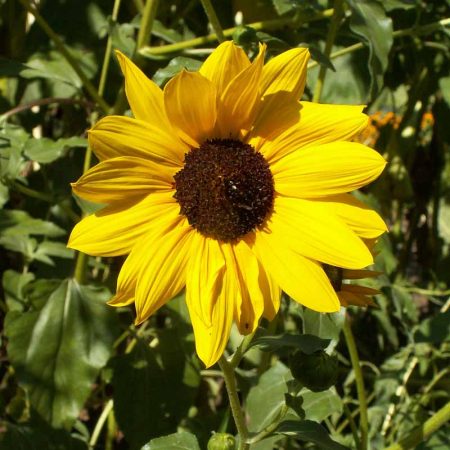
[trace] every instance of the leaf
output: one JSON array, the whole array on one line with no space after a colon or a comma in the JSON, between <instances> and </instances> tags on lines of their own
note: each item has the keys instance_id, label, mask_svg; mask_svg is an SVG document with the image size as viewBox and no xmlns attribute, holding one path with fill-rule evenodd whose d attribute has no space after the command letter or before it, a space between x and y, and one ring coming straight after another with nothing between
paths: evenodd
<instances>
[{"instance_id":1,"label":"leaf","mask_svg":"<svg viewBox=\"0 0 450 450\"><path fill-rule=\"evenodd\" d=\"M429 343L440 344L444 342L450 341L450 310L438 314L434 317L428 318L422 321L420 325L414 334L414 340L418 343L427 342Z\"/></svg>"},{"instance_id":2,"label":"leaf","mask_svg":"<svg viewBox=\"0 0 450 450\"><path fill-rule=\"evenodd\" d=\"M343 325L344 317L344 311L342 308L340 312L334 313L326 313L328 314L319 313L307 308L302 308L303 329L304 333L313 335L324 339L339 340L339 336Z\"/></svg>"},{"instance_id":3,"label":"leaf","mask_svg":"<svg viewBox=\"0 0 450 450\"><path fill-rule=\"evenodd\" d=\"M294 437L301 440L317 444L321 449L328 450L348 450L348 448L332 440L329 436L325 428L316 422L307 420L303 421L285 421L280 424L276 431L276 433Z\"/></svg>"},{"instance_id":4,"label":"leaf","mask_svg":"<svg viewBox=\"0 0 450 450\"><path fill-rule=\"evenodd\" d=\"M0 208L3 208L4 204L8 202L9 198L9 190L7 186L0 182Z\"/></svg>"},{"instance_id":5,"label":"leaf","mask_svg":"<svg viewBox=\"0 0 450 450\"><path fill-rule=\"evenodd\" d=\"M353 32L362 38L369 47L369 68L371 76L371 92L372 96L382 88L384 74L388 65L388 57L393 41L393 33L392 20L386 14L381 3L377 0L346 0L352 11L350 22L350 27Z\"/></svg>"},{"instance_id":6,"label":"leaf","mask_svg":"<svg viewBox=\"0 0 450 450\"><path fill-rule=\"evenodd\" d=\"M252 387L249 392L246 405L247 405L246 411L249 418L249 431L255 432L259 431L268 425L276 418L279 411L285 400L285 395L288 391L286 383L292 377L288 368L280 362L278 362L263 374L258 381L257 385Z\"/></svg>"},{"instance_id":7,"label":"leaf","mask_svg":"<svg viewBox=\"0 0 450 450\"><path fill-rule=\"evenodd\" d=\"M305 412L302 406L303 404L303 398L300 396L293 396L289 394L285 394L285 401L286 405L290 408L297 414L300 419L304 419L305 417Z\"/></svg>"},{"instance_id":8,"label":"leaf","mask_svg":"<svg viewBox=\"0 0 450 450\"><path fill-rule=\"evenodd\" d=\"M25 145L24 150L25 155L30 159L42 163L50 163L61 157L66 149L73 147L87 147L87 139L78 137L73 137L69 138L62 138L55 141L49 138L31 139L28 140Z\"/></svg>"},{"instance_id":9,"label":"leaf","mask_svg":"<svg viewBox=\"0 0 450 450\"><path fill-rule=\"evenodd\" d=\"M8 353L20 383L28 392L31 404L41 417L56 428L70 425L75 420L91 390L92 384L99 371L107 362L118 330L115 313L106 306L105 301L111 296L106 289L80 285L73 280L66 280L61 282L39 309L21 313L11 311L7 313L5 330L9 340Z\"/></svg>"},{"instance_id":10,"label":"leaf","mask_svg":"<svg viewBox=\"0 0 450 450\"><path fill-rule=\"evenodd\" d=\"M179 328L163 330L158 336L158 346L152 350L143 339L139 339L136 346L129 354L116 357L112 362L113 371L114 403L115 417L132 449L139 448L152 438L171 433L176 431L180 421L186 416L194 400L200 380L199 374L187 357L194 351L191 344L185 350L183 334L179 335Z\"/></svg>"},{"instance_id":11,"label":"leaf","mask_svg":"<svg viewBox=\"0 0 450 450\"><path fill-rule=\"evenodd\" d=\"M303 403L302 407L304 410L306 415L306 419L320 422L334 413L342 413L343 407L342 400L337 394L334 388L328 389L330 390L319 392L313 392L306 389L301 390L299 394L303 399Z\"/></svg>"},{"instance_id":12,"label":"leaf","mask_svg":"<svg viewBox=\"0 0 450 450\"><path fill-rule=\"evenodd\" d=\"M50 237L58 237L66 234L65 230L62 229L53 223L52 222L34 218L30 216L27 212L19 210L0 210L0 231L3 236L15 236L40 235Z\"/></svg>"},{"instance_id":13,"label":"leaf","mask_svg":"<svg viewBox=\"0 0 450 450\"><path fill-rule=\"evenodd\" d=\"M142 447L142 450L200 450L200 448L197 439L193 434L184 431L176 433L163 437L152 439L149 444Z\"/></svg>"},{"instance_id":14,"label":"leaf","mask_svg":"<svg viewBox=\"0 0 450 450\"><path fill-rule=\"evenodd\" d=\"M301 335L287 334L281 334L283 335L271 336L262 336L257 338L252 341L251 346L257 346L264 351L275 351L284 347L288 347L298 349L307 354L311 354L319 350L325 349L329 345L330 341L329 339L322 339L314 335L306 334Z\"/></svg>"},{"instance_id":15,"label":"leaf","mask_svg":"<svg viewBox=\"0 0 450 450\"><path fill-rule=\"evenodd\" d=\"M179 56L172 59L166 67L157 70L153 77L153 81L160 86L163 86L169 79L173 77L184 69L191 71L197 71L200 67L202 63L196 59L185 57Z\"/></svg>"},{"instance_id":16,"label":"leaf","mask_svg":"<svg viewBox=\"0 0 450 450\"><path fill-rule=\"evenodd\" d=\"M7 270L3 273L2 284L7 305L9 311L23 311L26 300L24 293L24 289L29 283L33 281L35 277L33 273L30 272L26 273L19 273L12 270Z\"/></svg>"},{"instance_id":17,"label":"leaf","mask_svg":"<svg viewBox=\"0 0 450 450\"><path fill-rule=\"evenodd\" d=\"M80 439L72 437L68 431L62 430L54 430L47 426L39 424L39 427L33 427L21 425L15 425L10 423L6 423L6 432L0 435L0 446L2 450L88 450L88 445Z\"/></svg>"}]
</instances>

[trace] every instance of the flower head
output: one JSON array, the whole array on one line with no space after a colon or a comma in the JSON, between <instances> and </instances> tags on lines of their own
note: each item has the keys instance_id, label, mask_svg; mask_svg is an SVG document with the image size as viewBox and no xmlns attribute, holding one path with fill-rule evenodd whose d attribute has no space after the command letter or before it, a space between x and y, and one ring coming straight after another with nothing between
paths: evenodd
<instances>
[{"instance_id":1,"label":"flower head","mask_svg":"<svg viewBox=\"0 0 450 450\"><path fill-rule=\"evenodd\" d=\"M264 66L265 46L261 45L258 55L251 63L243 50L229 42L224 42L208 57L198 72L183 71L168 82L163 91L121 53L117 54L125 79L125 89L134 118L109 116L99 121L89 133L89 141L100 162L73 184L74 193L88 200L108 205L96 213L82 220L73 231L68 245L89 254L107 256L128 255L118 277L117 292L110 304L117 306L135 303L138 324L144 321L159 308L185 288L187 303L195 335L197 354L208 367L223 354L233 320L243 335L254 331L261 317L273 318L279 307L281 290L303 305L320 312L332 312L339 309L340 301L322 266L326 264L349 269L361 269L371 264L373 259L363 240L377 237L387 229L381 218L348 193L378 178L386 163L377 152L350 140L368 125L361 106L322 105L299 101L304 89L309 52L305 49L295 48L273 58Z\"/></svg>"}]
</instances>

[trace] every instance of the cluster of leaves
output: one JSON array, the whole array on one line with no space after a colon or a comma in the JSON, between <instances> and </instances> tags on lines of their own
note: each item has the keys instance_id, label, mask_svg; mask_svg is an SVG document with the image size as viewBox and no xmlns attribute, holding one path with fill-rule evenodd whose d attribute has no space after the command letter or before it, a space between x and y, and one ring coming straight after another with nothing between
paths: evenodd
<instances>
[{"instance_id":1,"label":"cluster of leaves","mask_svg":"<svg viewBox=\"0 0 450 450\"><path fill-rule=\"evenodd\" d=\"M136 449L205 448L212 432L235 433L220 372L203 370L194 352L192 329L182 295L137 330L132 325L132 309L113 310L104 304L113 291L121 260L89 258L86 281L74 276L75 263L80 256L65 247L68 234L83 213L91 212L94 206L73 198L69 186L82 172L87 143L84 133L101 110L84 83L55 43L17 0L0 0L0 135L0 216L1 318L0 417L0 448L5 449ZM339 30L330 56L323 51L329 27L327 0L239 0L216 2L219 21L251 55L260 41L266 42L271 56L297 45L308 46L317 66L309 71L305 98L311 98L321 66L328 68L321 101L330 103L367 104L373 121L362 139L386 156L391 163L380 181L360 195L387 219L391 232L380 240L377 269L385 273L371 284L382 291L375 308L348 311L363 365L372 448L382 448L402 437L450 400L448 360L450 332L449 292L450 234L450 137L447 123L450 116L449 33L439 21L448 16L450 7L447 1L422 2L418 0L345 0ZM359 441L360 413L353 371L341 332L345 312L322 316L285 299L276 321L261 327L260 334L243 357L238 374L254 450L309 448L362 448ZM117 21L111 18L112 1L51 0L39 2L39 13L58 35L89 81L98 84L108 37L114 47L133 57L160 86L183 68L197 70L209 49L182 45L168 53L154 50L165 44L179 44L210 33L200 1L174 0L160 2L149 46L136 53L136 43L145 1L123 2ZM325 350L339 359L339 370L332 359L335 387L294 380L289 366L295 353L314 355ZM116 114L125 112L119 66L111 61L104 98ZM418 449L448 449L448 429L442 428ZM236 349L242 337L233 331L229 351ZM327 382L326 363L315 367ZM216 43L212 38L201 45L213 47Z\"/></svg>"}]
</instances>

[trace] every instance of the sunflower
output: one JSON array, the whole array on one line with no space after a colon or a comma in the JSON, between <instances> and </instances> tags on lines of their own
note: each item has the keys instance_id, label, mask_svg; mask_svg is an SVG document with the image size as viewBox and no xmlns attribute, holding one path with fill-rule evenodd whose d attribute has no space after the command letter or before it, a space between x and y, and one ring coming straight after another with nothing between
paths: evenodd
<instances>
[{"instance_id":1,"label":"sunflower","mask_svg":"<svg viewBox=\"0 0 450 450\"><path fill-rule=\"evenodd\" d=\"M322 267L326 264L358 270L372 264L373 259L362 238L376 238L387 229L382 218L348 193L377 179L386 162L377 152L351 140L367 126L367 119L360 106L323 105L299 101L305 86L308 50L295 47L264 63L266 46L260 44L259 53L251 63L242 49L228 41L220 45L205 61L198 72L183 71L170 80L162 90L119 51L117 55L125 80L125 90L134 117L106 116L89 131L89 142L100 162L73 184L73 193L83 198L107 206L76 224L69 241L70 247L92 255L109 256L128 255L118 276L116 296L108 303L117 307L135 303L137 324L142 323L159 308L185 288L187 305L194 331L197 354L207 367L213 365L225 350L233 320L242 335L254 332L262 315L271 321L279 309L281 290L306 307L321 312L333 312L340 308L339 299Z\"/></svg>"}]
</instances>

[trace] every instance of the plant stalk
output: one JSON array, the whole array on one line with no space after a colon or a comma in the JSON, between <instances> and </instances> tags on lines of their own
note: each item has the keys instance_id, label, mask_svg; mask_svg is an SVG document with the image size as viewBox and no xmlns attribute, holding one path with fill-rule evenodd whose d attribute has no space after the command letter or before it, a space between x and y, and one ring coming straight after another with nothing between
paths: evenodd
<instances>
[{"instance_id":1,"label":"plant stalk","mask_svg":"<svg viewBox=\"0 0 450 450\"><path fill-rule=\"evenodd\" d=\"M450 402L449 402L444 406L420 426L414 429L405 437L398 442L386 448L385 450L403 450L414 449L420 443L428 438L433 433L450 420Z\"/></svg>"},{"instance_id":2,"label":"plant stalk","mask_svg":"<svg viewBox=\"0 0 450 450\"><path fill-rule=\"evenodd\" d=\"M216 35L219 42L225 42L225 36L213 6L210 0L201 0L204 9L211 25Z\"/></svg>"},{"instance_id":3,"label":"plant stalk","mask_svg":"<svg viewBox=\"0 0 450 450\"><path fill-rule=\"evenodd\" d=\"M327 36L324 52L325 57L329 58L331 51L333 47L336 36L343 14L343 0L335 0L334 5L334 12L330 24L329 30ZM326 75L327 69L326 65L321 65L312 100L314 102L319 103L320 101Z\"/></svg>"},{"instance_id":4,"label":"plant stalk","mask_svg":"<svg viewBox=\"0 0 450 450\"><path fill-rule=\"evenodd\" d=\"M367 402L366 393L364 385L364 381L357 349L353 334L349 322L347 315L344 322L343 330L346 343L350 356L351 362L354 372L360 412L360 427L361 431L360 446L360 450L367 450L368 446L368 421Z\"/></svg>"},{"instance_id":5,"label":"plant stalk","mask_svg":"<svg viewBox=\"0 0 450 450\"><path fill-rule=\"evenodd\" d=\"M248 432L243 411L239 399L237 391L237 385L233 367L223 355L219 361L219 365L223 373L224 379L230 402L230 406L236 426L239 436L239 443L238 450L248 450L250 445L246 443Z\"/></svg>"}]
</instances>

